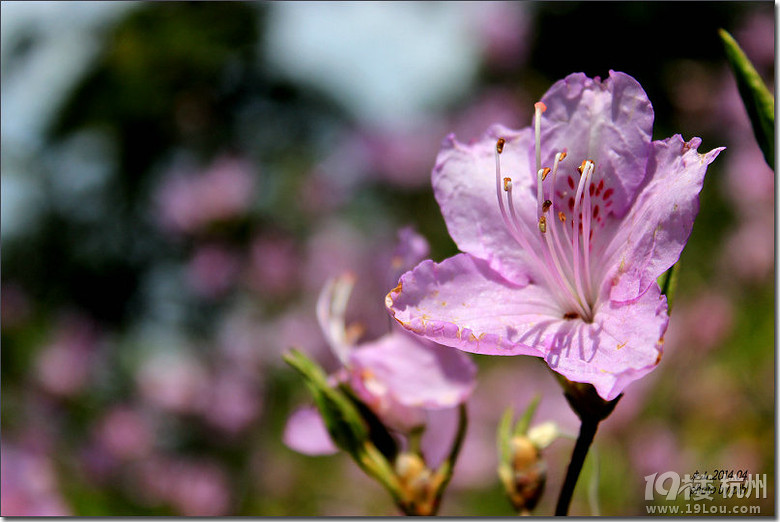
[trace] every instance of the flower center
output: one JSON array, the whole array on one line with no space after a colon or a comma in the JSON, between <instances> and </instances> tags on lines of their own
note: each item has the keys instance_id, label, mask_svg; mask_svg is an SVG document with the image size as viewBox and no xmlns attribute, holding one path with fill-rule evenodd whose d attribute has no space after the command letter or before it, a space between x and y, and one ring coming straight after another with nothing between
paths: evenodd
<instances>
[{"instance_id":1,"label":"flower center","mask_svg":"<svg viewBox=\"0 0 780 522\"><path fill-rule=\"evenodd\" d=\"M596 164L590 159L583 160L578 168L579 180L576 184L573 177L568 177L568 186L573 193L568 199L568 204L558 208L556 203L566 201L568 192L559 192L557 183L560 163L568 156L565 151L556 153L552 167L541 167L541 115L547 108L541 101L535 105L534 125L537 186L537 226L532 226L519 218L514 203L511 177L502 177L500 157L506 143L505 138L499 138L496 145L496 193L500 211L507 230L540 269L543 276L565 310L564 319L580 318L587 322L592 322L596 290L593 285L590 260L593 232L593 220L598 220L599 206L592 207L591 197L596 189L600 192L603 187L603 181L595 188L592 180Z\"/></svg>"}]
</instances>

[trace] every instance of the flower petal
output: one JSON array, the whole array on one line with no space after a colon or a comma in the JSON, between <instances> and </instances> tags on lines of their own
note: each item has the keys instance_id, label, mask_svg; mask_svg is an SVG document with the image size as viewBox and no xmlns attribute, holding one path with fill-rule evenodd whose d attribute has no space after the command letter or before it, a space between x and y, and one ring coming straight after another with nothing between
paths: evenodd
<instances>
[{"instance_id":1,"label":"flower petal","mask_svg":"<svg viewBox=\"0 0 780 522\"><path fill-rule=\"evenodd\" d=\"M597 310L592 324L578 319L566 320L547 290L534 284L521 287L504 280L484 262L467 254L459 254L438 264L427 260L402 277L399 286L388 295L386 304L397 321L406 328L431 340L469 352L493 355L531 355L543 357L551 368L574 381L592 383L603 398L610 400L617 396L629 383L652 370L660 359L660 342L667 325L666 301L657 285L650 287L641 298L629 303L604 303Z\"/></svg>"},{"instance_id":2,"label":"flower petal","mask_svg":"<svg viewBox=\"0 0 780 522\"><path fill-rule=\"evenodd\" d=\"M332 278L327 281L320 294L316 306L316 314L323 333L334 355L343 363L347 361L352 345L348 338L345 322L345 314L347 305L356 277L351 273L345 273L338 277Z\"/></svg>"},{"instance_id":3,"label":"flower petal","mask_svg":"<svg viewBox=\"0 0 780 522\"><path fill-rule=\"evenodd\" d=\"M564 313L546 289L534 284L519 287L503 278L483 261L468 254L459 254L438 264L428 260L402 276L399 286L388 294L385 303L397 321L407 329L436 342L474 353L498 355L544 355L538 347L539 335L550 323L561 321Z\"/></svg>"},{"instance_id":4,"label":"flower petal","mask_svg":"<svg viewBox=\"0 0 780 522\"><path fill-rule=\"evenodd\" d=\"M496 124L486 132L479 141L467 145L458 142L452 134L444 140L432 174L434 194L441 208L449 233L461 251L487 261L493 269L515 283L524 284L528 283L528 272L525 268L527 256L507 230L500 211L496 193L495 161L496 141L500 136L507 140L501 157L502 177L512 177L515 203L520 219L529 224L533 231L536 227L536 196L531 192L532 174L530 170L532 164L533 137L530 128L514 131ZM532 235L532 241L537 241L536 235Z\"/></svg>"},{"instance_id":5,"label":"flower petal","mask_svg":"<svg viewBox=\"0 0 780 522\"><path fill-rule=\"evenodd\" d=\"M665 140L653 142L653 155L648 165L647 179L640 189L636 200L630 211L619 224L614 236L603 255L604 282L608 285L612 285L609 299L622 302L636 299L678 260L691 232L699 206L698 197L708 165L715 159L723 148L717 148L705 154L699 154L696 149L702 141L697 137L686 143L678 134Z\"/></svg>"},{"instance_id":6,"label":"flower petal","mask_svg":"<svg viewBox=\"0 0 780 522\"><path fill-rule=\"evenodd\" d=\"M313 456L334 454L338 452L338 448L333 443L328 433L323 420L316 408L312 407L298 408L289 418L285 427L283 438L284 443L292 449L300 453Z\"/></svg>"},{"instance_id":7,"label":"flower petal","mask_svg":"<svg viewBox=\"0 0 780 522\"><path fill-rule=\"evenodd\" d=\"M358 395L384 420L389 416L411 428L410 417L419 417L420 424L426 419L422 411L414 412L409 409L435 409L448 408L464 402L472 392L475 385L476 366L466 355L417 338L401 330L397 330L371 343L366 344L350 353L350 383Z\"/></svg>"},{"instance_id":8,"label":"flower petal","mask_svg":"<svg viewBox=\"0 0 780 522\"><path fill-rule=\"evenodd\" d=\"M653 370L661 360L663 343L662 339L668 325L667 305L665 296L661 295L659 286L655 283L638 299L629 303L610 302L603 304L597 312L592 323L575 320L563 322L550 342L545 359L550 367L572 381L591 383L604 400L611 400L618 396L627 385Z\"/></svg>"},{"instance_id":9,"label":"flower petal","mask_svg":"<svg viewBox=\"0 0 780 522\"><path fill-rule=\"evenodd\" d=\"M610 211L619 216L624 214L644 176L646 164L650 155L652 130L654 115L652 106L640 84L633 77L620 72L610 71L609 78L602 82L599 78L591 79L581 73L572 74L554 84L541 99L547 108L542 117L541 129L542 165L552 165L555 153L566 150L572 163L571 170L584 160L589 159L596 163L594 181L597 185L602 178L606 184L605 190L614 190Z\"/></svg>"}]
</instances>

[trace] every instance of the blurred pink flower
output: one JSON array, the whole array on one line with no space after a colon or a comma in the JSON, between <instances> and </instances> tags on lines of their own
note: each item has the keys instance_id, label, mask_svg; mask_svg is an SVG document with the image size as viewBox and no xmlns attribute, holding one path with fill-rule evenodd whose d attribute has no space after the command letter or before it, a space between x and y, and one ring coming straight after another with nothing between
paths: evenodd
<instances>
[{"instance_id":1,"label":"blurred pink flower","mask_svg":"<svg viewBox=\"0 0 780 522\"><path fill-rule=\"evenodd\" d=\"M262 395L257 382L238 369L228 367L218 372L210 382L207 402L203 410L204 417L211 424L230 434L236 434L248 428L258 417L261 405L260 399Z\"/></svg>"},{"instance_id":2,"label":"blurred pink flower","mask_svg":"<svg viewBox=\"0 0 780 522\"><path fill-rule=\"evenodd\" d=\"M722 250L723 259L722 263L726 272L744 281L753 282L760 282L766 280L773 272L775 265L774 241L775 233L773 218L773 213L754 220L740 225L738 229L728 235Z\"/></svg>"},{"instance_id":3,"label":"blurred pink flower","mask_svg":"<svg viewBox=\"0 0 780 522\"><path fill-rule=\"evenodd\" d=\"M736 140L731 148L725 163L725 182L722 186L723 196L729 200L740 213L739 217L744 217L749 219L753 216L764 214L773 214L774 207L775 177L773 170L767 164L756 142L749 133L749 129L745 129L745 133L752 139Z\"/></svg>"},{"instance_id":4,"label":"blurred pink flower","mask_svg":"<svg viewBox=\"0 0 780 522\"><path fill-rule=\"evenodd\" d=\"M202 461L192 461L182 460L174 464L172 480L172 489L170 501L182 516L192 516L209 517L230 515L231 505L229 480L224 470L215 463Z\"/></svg>"},{"instance_id":5,"label":"blurred pink flower","mask_svg":"<svg viewBox=\"0 0 780 522\"><path fill-rule=\"evenodd\" d=\"M138 485L139 500L150 505L169 504L182 516L198 516L209 517L230 515L231 506L230 483L224 470L212 461L161 455L156 455L141 463L138 467L133 469L135 480Z\"/></svg>"},{"instance_id":6,"label":"blurred pink flower","mask_svg":"<svg viewBox=\"0 0 780 522\"><path fill-rule=\"evenodd\" d=\"M157 202L160 209L161 226L173 232L191 234L211 223L233 219L240 216L248 210L252 202L254 187L254 168L245 160L227 157L218 159L202 173L193 175L173 174L165 180L157 195Z\"/></svg>"},{"instance_id":7,"label":"blurred pink flower","mask_svg":"<svg viewBox=\"0 0 780 522\"><path fill-rule=\"evenodd\" d=\"M426 341L421 341L399 329L395 329L373 341L357 343L362 332L345 322L347 306L355 279L353 274L346 274L338 278L329 280L321 292L317 305L317 315L322 331L341 368L332 376L333 380L347 383L364 404L371 408L388 427L403 432L426 423L427 411L453 408L464 402L475 386L476 367L466 356ZM330 449L330 445L324 440L306 440L324 435L321 426L306 413L295 413L288 423L284 438L296 450L306 452L316 449ZM398 261L396 269L406 268L405 262L414 263L427 254L428 243L411 229L403 229L399 234L399 243L392 258Z\"/></svg>"},{"instance_id":8,"label":"blurred pink flower","mask_svg":"<svg viewBox=\"0 0 780 522\"><path fill-rule=\"evenodd\" d=\"M531 117L531 112L524 107L532 105L533 101L520 91L494 87L481 92L474 102L469 105L452 119L451 130L465 142L481 138L479 134L475 134L475 128L480 134L483 130L496 122L510 128L518 128Z\"/></svg>"},{"instance_id":9,"label":"blurred pink flower","mask_svg":"<svg viewBox=\"0 0 780 522\"><path fill-rule=\"evenodd\" d=\"M238 255L227 248L216 244L208 244L197 247L197 248L187 267L187 279L189 284L197 294L208 298L215 299L225 294L233 286L240 269L240 261Z\"/></svg>"},{"instance_id":10,"label":"blurred pink flower","mask_svg":"<svg viewBox=\"0 0 780 522\"><path fill-rule=\"evenodd\" d=\"M300 453L308 455L326 455L338 453L338 449L331 440L324 422L316 407L303 407L294 411L287 421L283 435L284 444Z\"/></svg>"},{"instance_id":11,"label":"blurred pink flower","mask_svg":"<svg viewBox=\"0 0 780 522\"><path fill-rule=\"evenodd\" d=\"M49 458L41 454L28 452L10 441L4 436L1 448L0 469L0 496L2 500L1 513L3 517L28 516L71 516L71 512L58 490L54 468Z\"/></svg>"},{"instance_id":12,"label":"blurred pink flower","mask_svg":"<svg viewBox=\"0 0 780 522\"><path fill-rule=\"evenodd\" d=\"M664 339L670 349L686 350L709 350L725 339L731 331L733 320L733 307L730 300L725 296L714 291L706 291L696 296L693 300L681 298L675 308L675 319Z\"/></svg>"},{"instance_id":13,"label":"blurred pink flower","mask_svg":"<svg viewBox=\"0 0 780 522\"><path fill-rule=\"evenodd\" d=\"M376 172L380 179L400 187L414 188L422 186L428 182L432 158L438 148L439 142L439 137L443 131L443 123L435 121L430 121L411 129L376 131L372 133L367 133L364 138L369 152L369 168Z\"/></svg>"},{"instance_id":14,"label":"blurred pink flower","mask_svg":"<svg viewBox=\"0 0 780 522\"><path fill-rule=\"evenodd\" d=\"M249 286L261 296L267 298L291 292L297 284L302 262L293 239L281 236L259 236L254 239L250 248L250 260L247 277Z\"/></svg>"},{"instance_id":15,"label":"blurred pink flower","mask_svg":"<svg viewBox=\"0 0 780 522\"><path fill-rule=\"evenodd\" d=\"M153 447L154 437L150 422L138 411L128 406L117 406L111 410L100 420L95 429L95 435L99 444L114 457L120 460L132 460L140 458L148 454Z\"/></svg>"},{"instance_id":16,"label":"blurred pink flower","mask_svg":"<svg viewBox=\"0 0 780 522\"><path fill-rule=\"evenodd\" d=\"M72 396L83 390L87 384L98 341L98 335L95 325L86 318L78 316L69 316L62 320L56 328L50 343L41 350L37 356L35 366L37 380L45 390L53 394L63 396Z\"/></svg>"},{"instance_id":17,"label":"blurred pink flower","mask_svg":"<svg viewBox=\"0 0 780 522\"><path fill-rule=\"evenodd\" d=\"M183 352L170 352L154 352L143 361L136 375L136 382L142 397L150 403L160 408L178 413L191 413L199 411L204 405L208 385L207 374L201 363L192 356Z\"/></svg>"},{"instance_id":18,"label":"blurred pink flower","mask_svg":"<svg viewBox=\"0 0 780 522\"><path fill-rule=\"evenodd\" d=\"M520 2L480 2L469 5L473 15L470 19L481 43L485 62L493 68L503 70L520 69L527 60L531 47L532 14L529 10L533 4Z\"/></svg>"},{"instance_id":19,"label":"blurred pink flower","mask_svg":"<svg viewBox=\"0 0 780 522\"><path fill-rule=\"evenodd\" d=\"M733 35L746 54L759 72L772 71L775 63L775 33L776 29L774 13L770 6L762 6L747 15L746 19L741 22L738 28L734 30Z\"/></svg>"},{"instance_id":20,"label":"blurred pink flower","mask_svg":"<svg viewBox=\"0 0 780 522\"><path fill-rule=\"evenodd\" d=\"M664 425L644 423L640 429L636 429L633 437L629 439L629 455L633 469L638 477L641 477L655 473L663 473L667 471L676 471L682 474L691 473L699 463L693 462L691 456L687 454L684 447L676 437L674 431Z\"/></svg>"}]
</instances>

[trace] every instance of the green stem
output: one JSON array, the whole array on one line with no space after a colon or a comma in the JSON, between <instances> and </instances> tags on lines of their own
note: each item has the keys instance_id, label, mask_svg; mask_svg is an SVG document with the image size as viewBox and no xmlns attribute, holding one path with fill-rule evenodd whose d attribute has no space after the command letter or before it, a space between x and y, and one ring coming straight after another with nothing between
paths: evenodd
<instances>
[{"instance_id":1,"label":"green stem","mask_svg":"<svg viewBox=\"0 0 780 522\"><path fill-rule=\"evenodd\" d=\"M567 516L573 493L589 449L594 439L600 421L584 418L581 423L580 430L572 455L567 471L565 479L557 502L555 516Z\"/></svg>"}]
</instances>

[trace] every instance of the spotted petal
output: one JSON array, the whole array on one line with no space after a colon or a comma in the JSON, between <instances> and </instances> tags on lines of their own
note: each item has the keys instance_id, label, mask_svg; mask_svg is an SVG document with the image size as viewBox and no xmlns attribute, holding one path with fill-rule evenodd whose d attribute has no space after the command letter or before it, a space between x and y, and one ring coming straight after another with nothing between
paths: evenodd
<instances>
[{"instance_id":1,"label":"spotted petal","mask_svg":"<svg viewBox=\"0 0 780 522\"><path fill-rule=\"evenodd\" d=\"M449 408L464 402L473 390L475 383L476 367L470 359L463 354L412 336L402 330L397 330L375 341L364 345L350 353L350 385L360 398L376 412L385 423L402 430L411 428L425 422L425 410Z\"/></svg>"},{"instance_id":2,"label":"spotted petal","mask_svg":"<svg viewBox=\"0 0 780 522\"><path fill-rule=\"evenodd\" d=\"M630 211L620 223L614 236L602 256L602 265L606 272L603 276L606 284L612 285L610 299L618 301L630 301L641 295L667 270L678 260L691 232L699 207L698 197L708 166L724 148L717 148L705 154L697 153L701 140L697 137L686 143L678 134L665 140L654 142L654 153L648 165L648 175Z\"/></svg>"},{"instance_id":3,"label":"spotted petal","mask_svg":"<svg viewBox=\"0 0 780 522\"><path fill-rule=\"evenodd\" d=\"M459 143L452 134L444 140L432 174L434 194L441 208L449 233L461 251L469 253L488 262L490 266L515 283L524 284L528 283L527 254L521 250L506 228L498 205L496 193L495 156L497 138L502 137L507 141L501 159L503 172L512 177L515 202L521 219L531 227L536 227L535 200L531 190L532 176L528 166L532 164L533 136L530 130L514 131L496 124L488 130L479 141L471 144Z\"/></svg>"},{"instance_id":4,"label":"spotted petal","mask_svg":"<svg viewBox=\"0 0 780 522\"><path fill-rule=\"evenodd\" d=\"M613 203L611 211L617 215L624 215L637 189L644 179L645 168L651 151L651 142L654 114L652 106L640 84L632 77L623 73L611 71L609 77L604 81L589 78L582 73L572 74L552 85L541 100L547 107L541 122L542 165L552 165L555 153L565 150L575 163L589 158L597 164L595 183L603 179L614 192Z\"/></svg>"},{"instance_id":5,"label":"spotted petal","mask_svg":"<svg viewBox=\"0 0 780 522\"><path fill-rule=\"evenodd\" d=\"M580 319L567 319L546 288L533 284L518 286L508 281L491 269L487 263L467 254L459 254L438 264L428 260L402 277L399 286L387 296L387 305L396 320L406 328L431 340L469 352L494 355L533 355L545 358L551 368L574 381L592 383L601 396L608 400L617 396L629 383L650 371L660 359L660 340L667 326L666 303L656 285L637 300L628 304L605 303L596 310L593 322L588 323Z\"/></svg>"}]
</instances>

